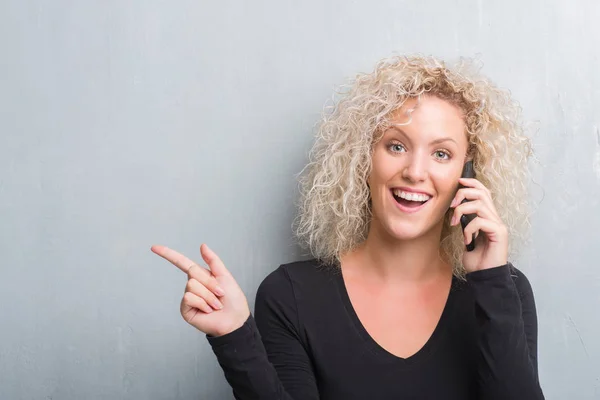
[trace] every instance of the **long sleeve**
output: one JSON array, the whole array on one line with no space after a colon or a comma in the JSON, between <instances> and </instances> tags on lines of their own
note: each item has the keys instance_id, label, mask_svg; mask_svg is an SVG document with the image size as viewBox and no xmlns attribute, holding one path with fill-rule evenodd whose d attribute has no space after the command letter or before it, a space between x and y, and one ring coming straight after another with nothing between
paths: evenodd
<instances>
[{"instance_id":1,"label":"long sleeve","mask_svg":"<svg viewBox=\"0 0 600 400\"><path fill-rule=\"evenodd\" d=\"M525 275L510 264L467 274L467 280L473 291L477 324L477 333L479 353L478 362L479 399L484 400L532 400L545 399L539 384L537 362L537 316L532 288Z\"/></svg>"},{"instance_id":2,"label":"long sleeve","mask_svg":"<svg viewBox=\"0 0 600 400\"><path fill-rule=\"evenodd\" d=\"M280 268L268 276L261 284L257 292L255 307L255 317L251 316L242 327L231 333L218 337L207 337L237 400L319 400L319 395L310 359L300 340L297 309L292 286L284 269Z\"/></svg>"}]
</instances>

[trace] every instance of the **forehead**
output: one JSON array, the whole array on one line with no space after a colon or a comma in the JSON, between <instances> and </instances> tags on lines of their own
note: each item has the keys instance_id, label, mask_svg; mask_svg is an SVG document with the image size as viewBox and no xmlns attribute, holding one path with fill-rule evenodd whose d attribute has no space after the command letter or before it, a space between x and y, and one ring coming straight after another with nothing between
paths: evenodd
<instances>
[{"instance_id":1,"label":"forehead","mask_svg":"<svg viewBox=\"0 0 600 400\"><path fill-rule=\"evenodd\" d=\"M462 111L456 106L445 100L432 96L422 96L419 98L411 98L405 101L403 105L391 113L388 120L389 125L398 127L405 132L409 132L417 130L422 134L431 135L464 135L466 131L464 117Z\"/></svg>"}]
</instances>

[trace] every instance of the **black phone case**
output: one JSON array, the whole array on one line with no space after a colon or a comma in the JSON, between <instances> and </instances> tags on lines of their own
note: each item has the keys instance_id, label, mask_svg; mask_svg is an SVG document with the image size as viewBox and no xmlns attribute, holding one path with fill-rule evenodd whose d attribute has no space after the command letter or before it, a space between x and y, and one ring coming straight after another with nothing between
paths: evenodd
<instances>
[{"instance_id":1,"label":"black phone case","mask_svg":"<svg viewBox=\"0 0 600 400\"><path fill-rule=\"evenodd\" d=\"M472 160L465 163L461 177L466 178L475 178L475 174ZM465 228L476 216L476 214L469 214L465 215L462 215L460 219L461 225L464 233ZM473 234L472 240L466 247L466 251L473 251L475 247L475 234ZM471 200L464 199L461 204ZM466 186L459 185L460 188L464 188Z\"/></svg>"}]
</instances>

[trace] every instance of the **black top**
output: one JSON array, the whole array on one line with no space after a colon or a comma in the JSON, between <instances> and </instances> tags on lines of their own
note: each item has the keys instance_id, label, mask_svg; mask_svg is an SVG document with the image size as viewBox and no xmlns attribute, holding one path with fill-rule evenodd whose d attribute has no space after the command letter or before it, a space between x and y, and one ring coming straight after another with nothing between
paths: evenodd
<instances>
[{"instance_id":1,"label":"black top","mask_svg":"<svg viewBox=\"0 0 600 400\"><path fill-rule=\"evenodd\" d=\"M339 269L319 266L315 259L283 265L266 277L258 289L255 306L255 319L251 316L242 327L224 336L207 337L237 400L309 400L422 399L449 400L490 399L533 400L544 398L538 382L537 361L537 317L532 289L525 275L510 264L467 274L466 282L454 277L447 302L434 332L421 350L407 358L401 358L388 352L369 335L354 311Z\"/></svg>"}]
</instances>

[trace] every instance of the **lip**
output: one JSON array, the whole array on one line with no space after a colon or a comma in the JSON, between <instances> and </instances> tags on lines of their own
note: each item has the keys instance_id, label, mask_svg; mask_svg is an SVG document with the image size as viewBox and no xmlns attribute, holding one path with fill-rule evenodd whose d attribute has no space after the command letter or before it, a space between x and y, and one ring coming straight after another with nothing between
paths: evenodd
<instances>
[{"instance_id":1,"label":"lip","mask_svg":"<svg viewBox=\"0 0 600 400\"><path fill-rule=\"evenodd\" d=\"M398 209L405 213L410 214L415 213L419 211L425 207L429 202L431 198L427 201L421 205L417 207L410 207L410 208L402 205L395 200L392 190L390 190L389 193L391 200L396 206ZM420 192L412 190L409 191L413 193L428 194L424 192ZM409 192L408 191L410 190L406 190L402 188L396 188L402 190Z\"/></svg>"},{"instance_id":2,"label":"lip","mask_svg":"<svg viewBox=\"0 0 600 400\"><path fill-rule=\"evenodd\" d=\"M412 188L404 187L393 187L389 190L393 191L394 190L399 190L412 193L421 194L426 195L430 197L434 197L430 193L422 191L417 190Z\"/></svg>"}]
</instances>

